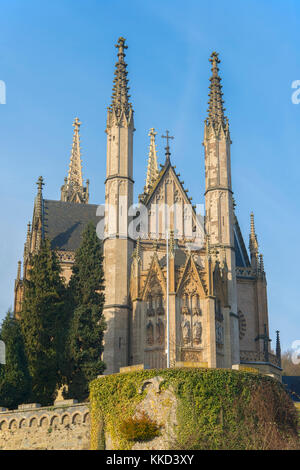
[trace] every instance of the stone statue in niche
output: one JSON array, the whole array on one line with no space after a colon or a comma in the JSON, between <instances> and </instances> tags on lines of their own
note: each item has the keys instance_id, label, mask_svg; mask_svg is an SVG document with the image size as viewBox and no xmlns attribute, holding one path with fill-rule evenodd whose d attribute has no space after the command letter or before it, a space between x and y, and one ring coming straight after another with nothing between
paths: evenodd
<instances>
[{"instance_id":1,"label":"stone statue in niche","mask_svg":"<svg viewBox=\"0 0 300 470\"><path fill-rule=\"evenodd\" d=\"M158 319L158 321L156 324L157 339L157 343L161 345L164 344L165 334L165 329L163 321L160 319Z\"/></svg>"},{"instance_id":2,"label":"stone statue in niche","mask_svg":"<svg viewBox=\"0 0 300 470\"><path fill-rule=\"evenodd\" d=\"M195 322L193 326L193 336L194 344L197 345L201 344L202 340L202 326L200 322Z\"/></svg>"},{"instance_id":3,"label":"stone statue in niche","mask_svg":"<svg viewBox=\"0 0 300 470\"><path fill-rule=\"evenodd\" d=\"M154 329L153 325L151 321L149 321L146 327L146 341L148 345L153 345L154 343Z\"/></svg>"},{"instance_id":4,"label":"stone statue in niche","mask_svg":"<svg viewBox=\"0 0 300 470\"><path fill-rule=\"evenodd\" d=\"M191 341L191 332L190 321L186 320L182 322L182 331L183 343L185 344L189 344Z\"/></svg>"}]
</instances>

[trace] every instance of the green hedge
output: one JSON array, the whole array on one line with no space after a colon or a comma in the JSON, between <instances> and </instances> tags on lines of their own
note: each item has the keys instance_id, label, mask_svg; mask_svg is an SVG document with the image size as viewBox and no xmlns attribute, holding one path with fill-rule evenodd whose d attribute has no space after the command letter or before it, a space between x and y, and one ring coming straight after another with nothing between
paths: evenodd
<instances>
[{"instance_id":1,"label":"green hedge","mask_svg":"<svg viewBox=\"0 0 300 470\"><path fill-rule=\"evenodd\" d=\"M123 422L133 416L138 404L145 396L146 390L140 395L139 390L145 380L160 375L164 380L160 386L165 389L171 384L177 399L177 437L170 445L170 449L273 449L298 448L299 444L297 434L297 415L295 407L280 383L268 377L248 372L234 371L223 369L177 369L148 370L111 375L96 379L90 385L91 421L91 449L105 449L104 427L111 435L115 449L130 449L134 443L125 439L120 427Z\"/></svg>"}]
</instances>

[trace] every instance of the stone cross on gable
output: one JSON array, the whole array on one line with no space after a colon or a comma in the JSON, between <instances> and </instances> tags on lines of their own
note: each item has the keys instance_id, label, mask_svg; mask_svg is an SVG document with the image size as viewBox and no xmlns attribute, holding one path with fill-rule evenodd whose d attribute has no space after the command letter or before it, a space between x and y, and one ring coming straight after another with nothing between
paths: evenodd
<instances>
[{"instance_id":1,"label":"stone cross on gable","mask_svg":"<svg viewBox=\"0 0 300 470\"><path fill-rule=\"evenodd\" d=\"M174 136L170 136L168 130L166 130L166 135L161 135L163 136L161 137L166 139L166 146L165 151L166 149L166 155L169 155L170 154L169 149L169 141L170 139L174 139Z\"/></svg>"}]
</instances>

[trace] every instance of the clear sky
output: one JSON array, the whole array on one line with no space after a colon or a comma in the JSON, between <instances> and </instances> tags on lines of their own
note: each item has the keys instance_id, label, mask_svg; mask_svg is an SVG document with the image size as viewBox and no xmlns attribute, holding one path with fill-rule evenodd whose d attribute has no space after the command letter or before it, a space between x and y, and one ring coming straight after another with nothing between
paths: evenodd
<instances>
[{"instance_id":1,"label":"clear sky","mask_svg":"<svg viewBox=\"0 0 300 470\"><path fill-rule=\"evenodd\" d=\"M180 173L195 203L203 203L204 183L203 146L203 122L206 116L210 70L208 59L212 51L218 51L222 61L220 65L226 110L230 123L232 142L232 173L237 215L248 247L249 213L254 210L260 251L264 254L268 285L270 325L270 335L275 341L275 330L280 329L283 349L290 348L293 341L300 338L299 235L300 105L291 104L292 82L300 79L300 0L229 0L225 1L177 0L53 0L49 2L38 0L0 0L0 79L6 83L6 105L0 104L1 211L0 258L0 320L13 302L13 292L18 260L22 258L27 222L31 219L38 175L45 177L44 197L59 200L60 188L67 173L73 132L72 123L75 116L80 117L84 177L90 179L91 203L104 203L104 189L106 138L105 134L106 110L110 100L116 52L114 45L121 34L128 40L127 59L132 100L135 112L134 171L136 197L143 189L147 156L149 128L156 127L159 137L167 128L175 137L172 146L172 162ZM156 139L161 164L164 160L162 138Z\"/></svg>"}]
</instances>

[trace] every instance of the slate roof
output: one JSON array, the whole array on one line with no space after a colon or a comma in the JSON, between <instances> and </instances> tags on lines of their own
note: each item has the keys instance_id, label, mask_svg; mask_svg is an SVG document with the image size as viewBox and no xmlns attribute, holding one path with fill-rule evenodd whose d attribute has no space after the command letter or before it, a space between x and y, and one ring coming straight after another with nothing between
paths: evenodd
<instances>
[{"instance_id":1,"label":"slate roof","mask_svg":"<svg viewBox=\"0 0 300 470\"><path fill-rule=\"evenodd\" d=\"M242 234L238 223L237 218L235 218L234 235L234 242L236 258L236 266L239 267L248 267L251 265L249 259L249 258Z\"/></svg>"},{"instance_id":2,"label":"slate roof","mask_svg":"<svg viewBox=\"0 0 300 470\"><path fill-rule=\"evenodd\" d=\"M81 235L85 226L86 226L89 221L93 221L96 225L101 220L101 216L96 216L97 205L91 204L83 204L66 202L49 200L43 200L43 233L44 237L50 239L52 249L56 249L68 251L74 251L79 248L81 240Z\"/></svg>"}]
</instances>

